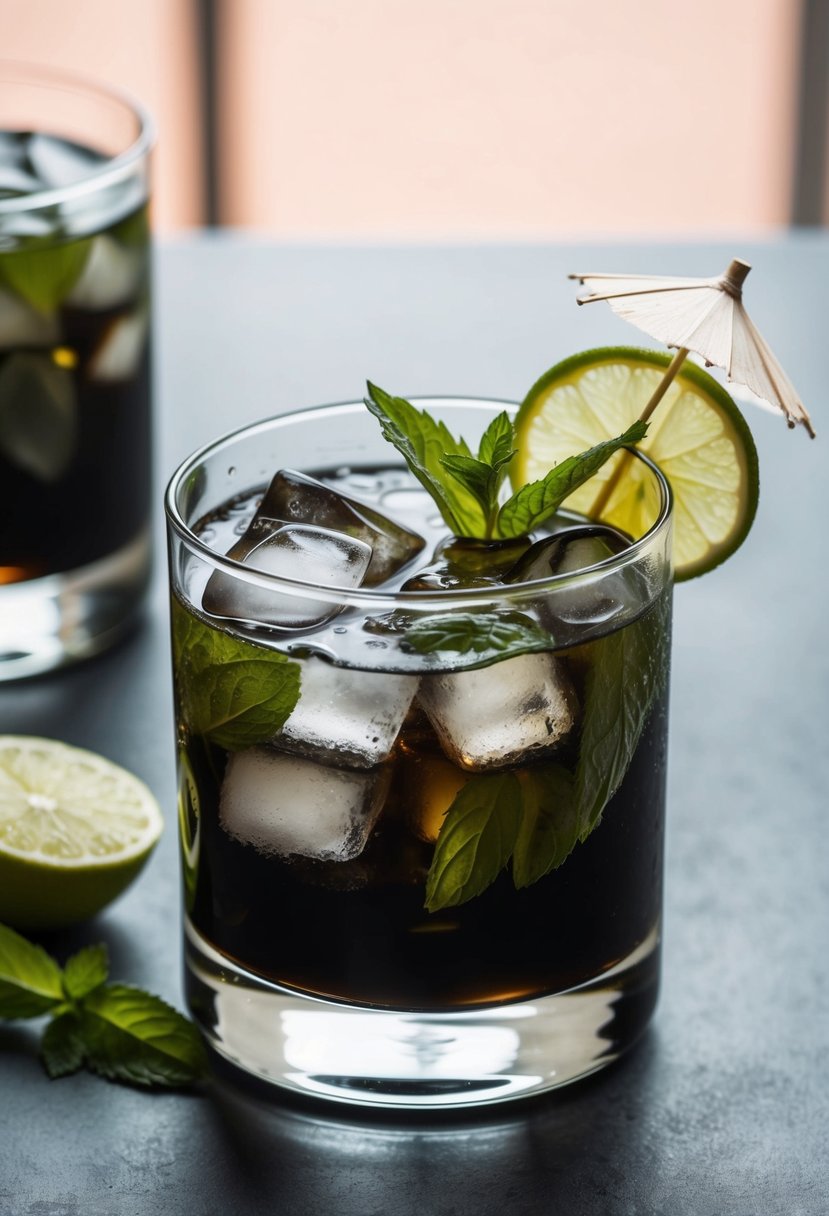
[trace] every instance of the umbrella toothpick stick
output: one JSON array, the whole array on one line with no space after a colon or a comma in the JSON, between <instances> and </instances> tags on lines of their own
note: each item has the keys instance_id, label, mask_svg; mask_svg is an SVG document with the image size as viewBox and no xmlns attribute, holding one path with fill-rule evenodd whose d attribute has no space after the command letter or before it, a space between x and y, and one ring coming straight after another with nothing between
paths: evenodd
<instances>
[{"instance_id":1,"label":"umbrella toothpick stick","mask_svg":"<svg viewBox=\"0 0 829 1216\"><path fill-rule=\"evenodd\" d=\"M639 416L641 421L647 422L661 401L683 364L689 353L688 348L680 347L666 370L665 374ZM602 487L593 505L593 514L599 519L632 456L628 451L623 451L617 463L616 467Z\"/></svg>"}]
</instances>

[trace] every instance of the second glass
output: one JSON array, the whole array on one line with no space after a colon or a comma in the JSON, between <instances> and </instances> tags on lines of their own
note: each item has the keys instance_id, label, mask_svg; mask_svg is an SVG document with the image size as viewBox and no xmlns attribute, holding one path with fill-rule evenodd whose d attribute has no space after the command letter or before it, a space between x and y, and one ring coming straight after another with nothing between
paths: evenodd
<instances>
[{"instance_id":1,"label":"second glass","mask_svg":"<svg viewBox=\"0 0 829 1216\"><path fill-rule=\"evenodd\" d=\"M243 1069L284 1087L348 1102L398 1106L463 1106L520 1097L572 1081L612 1061L640 1035L652 1013L658 989L671 593L671 498L665 479L640 453L629 464L644 503L642 534L631 538L563 512L533 541L449 543L433 503L397 459L361 403L290 414L227 436L189 459L173 478L167 494L188 996L193 1013L216 1051ZM473 442L507 403L430 398L417 403Z\"/></svg>"},{"instance_id":2,"label":"second glass","mask_svg":"<svg viewBox=\"0 0 829 1216\"><path fill-rule=\"evenodd\" d=\"M132 623L148 580L150 551L151 452L150 435L150 286L148 206L148 162L153 136L148 116L130 98L59 72L0 62L0 680L29 676L93 654L107 647Z\"/></svg>"}]
</instances>

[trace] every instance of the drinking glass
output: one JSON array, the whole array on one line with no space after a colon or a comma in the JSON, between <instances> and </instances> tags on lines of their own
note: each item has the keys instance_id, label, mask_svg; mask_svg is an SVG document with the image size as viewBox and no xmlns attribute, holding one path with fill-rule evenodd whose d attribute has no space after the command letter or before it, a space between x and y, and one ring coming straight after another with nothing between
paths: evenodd
<instances>
[{"instance_id":1,"label":"drinking glass","mask_svg":"<svg viewBox=\"0 0 829 1216\"><path fill-rule=\"evenodd\" d=\"M117 639L134 621L148 579L150 560L150 369L149 160L153 127L143 107L122 93L55 70L3 62L0 66L0 680L30 676L97 653Z\"/></svg>"},{"instance_id":2,"label":"drinking glass","mask_svg":"<svg viewBox=\"0 0 829 1216\"><path fill-rule=\"evenodd\" d=\"M384 440L374 419L356 401L287 414L228 435L191 456L172 477L167 496L187 998L210 1046L240 1069L283 1087L324 1098L378 1106L457 1107L517 1098L570 1082L610 1063L641 1035L656 1003L659 974L671 583L671 494L663 475L639 452L628 462L646 506L642 534L599 549L611 532L561 512L546 540L448 545L435 507ZM501 401L430 398L417 403L473 444L496 414L516 407ZM537 553L558 553L559 571L538 577Z\"/></svg>"}]
</instances>

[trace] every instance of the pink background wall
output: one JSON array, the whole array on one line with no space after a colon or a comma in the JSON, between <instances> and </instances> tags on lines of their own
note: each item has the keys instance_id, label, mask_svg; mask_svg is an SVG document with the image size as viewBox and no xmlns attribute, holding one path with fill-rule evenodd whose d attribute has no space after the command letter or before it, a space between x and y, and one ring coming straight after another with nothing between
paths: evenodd
<instances>
[{"instance_id":1,"label":"pink background wall","mask_svg":"<svg viewBox=\"0 0 829 1216\"><path fill-rule=\"evenodd\" d=\"M219 38L224 66L218 100L223 148L222 204L226 222L268 230L281 238L413 240L525 239L579 235L711 234L764 229L787 223L790 208L799 5L793 0L698 0L684 7L657 0L250 0L223 0ZM157 162L156 220L162 230L197 223L199 154L194 11L188 0L27 0L0 0L3 56L52 62L120 82L142 96L157 114L161 133Z\"/></svg>"}]
</instances>

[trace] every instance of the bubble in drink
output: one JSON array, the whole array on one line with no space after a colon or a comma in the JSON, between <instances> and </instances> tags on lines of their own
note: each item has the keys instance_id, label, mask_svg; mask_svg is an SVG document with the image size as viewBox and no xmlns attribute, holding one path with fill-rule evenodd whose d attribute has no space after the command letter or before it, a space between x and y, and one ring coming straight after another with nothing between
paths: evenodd
<instances>
[{"instance_id":1,"label":"bubble in drink","mask_svg":"<svg viewBox=\"0 0 829 1216\"><path fill-rule=\"evenodd\" d=\"M423 550L425 543L422 537L358 500L340 493L312 477L290 470L281 470L273 478L264 495L251 529L252 539L274 520L307 523L337 531L369 545L373 551L364 584L371 587L386 581L408 564Z\"/></svg>"},{"instance_id":2,"label":"bubble in drink","mask_svg":"<svg viewBox=\"0 0 829 1216\"><path fill-rule=\"evenodd\" d=\"M286 856L296 855L322 860L349 861L361 855L382 807L390 777L384 768L365 773L339 769L259 746L231 755L219 795L219 818L224 831L241 842L253 846L260 854Z\"/></svg>"},{"instance_id":3,"label":"bubble in drink","mask_svg":"<svg viewBox=\"0 0 829 1216\"><path fill-rule=\"evenodd\" d=\"M478 771L495 770L545 755L567 735L574 723L575 694L562 666L551 654L533 654L502 661L498 666L449 674L434 674L423 680L418 698L436 733L447 757L465 770Z\"/></svg>"},{"instance_id":4,"label":"bubble in drink","mask_svg":"<svg viewBox=\"0 0 829 1216\"><path fill-rule=\"evenodd\" d=\"M361 672L335 667L318 658L309 658L302 666L300 700L274 741L282 749L296 753L314 755L326 760L357 768L371 768L388 759L417 689L419 679L411 676Z\"/></svg>"},{"instance_id":5,"label":"bubble in drink","mask_svg":"<svg viewBox=\"0 0 829 1216\"><path fill-rule=\"evenodd\" d=\"M286 524L278 528L252 549L245 537L229 550L228 556L255 571L291 580L352 589L361 584L371 558L371 547L360 541L325 528L294 524ZM285 628L306 628L325 622L340 611L340 605L295 594L284 594L274 589L260 587L216 571L211 575L204 592L203 607L211 616Z\"/></svg>"}]
</instances>

